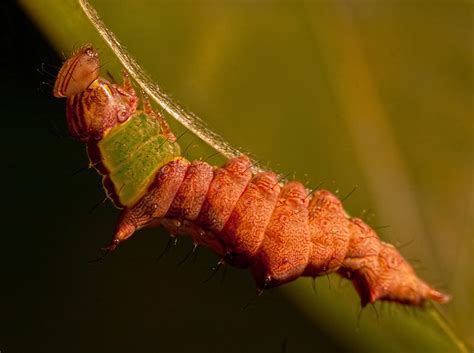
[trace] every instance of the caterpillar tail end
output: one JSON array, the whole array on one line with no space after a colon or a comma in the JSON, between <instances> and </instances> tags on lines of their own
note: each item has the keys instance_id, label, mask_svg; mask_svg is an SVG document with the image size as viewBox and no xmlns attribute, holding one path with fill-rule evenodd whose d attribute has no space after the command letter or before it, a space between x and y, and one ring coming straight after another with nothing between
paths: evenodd
<instances>
[{"instance_id":1,"label":"caterpillar tail end","mask_svg":"<svg viewBox=\"0 0 474 353\"><path fill-rule=\"evenodd\" d=\"M402 304L417 306L422 306L428 301L433 301L444 304L450 300L450 296L434 289L428 284L417 276L413 268L392 245L383 243L378 258L374 260L371 268L363 267L357 270L353 279L353 283L361 298L361 305L364 306L369 303L373 303L379 300L395 302Z\"/></svg>"},{"instance_id":2,"label":"caterpillar tail end","mask_svg":"<svg viewBox=\"0 0 474 353\"><path fill-rule=\"evenodd\" d=\"M378 301L385 301L394 302L402 304L422 307L427 301L433 301L442 304L446 303L451 300L451 296L436 290L420 279L415 276L412 280L400 282L396 281L391 281L391 283L385 282L375 285L368 283L366 278L357 277L353 279L354 286L359 294L361 301L361 306L364 307L368 304L373 304Z\"/></svg>"},{"instance_id":3,"label":"caterpillar tail end","mask_svg":"<svg viewBox=\"0 0 474 353\"><path fill-rule=\"evenodd\" d=\"M429 299L441 304L444 304L450 301L451 300L451 296L447 294L440 292L430 287L429 286L429 290L427 294L428 299Z\"/></svg>"},{"instance_id":4,"label":"caterpillar tail end","mask_svg":"<svg viewBox=\"0 0 474 353\"><path fill-rule=\"evenodd\" d=\"M401 304L405 304L417 306L422 306L429 301L433 301L442 304L447 303L451 298L450 296L439 291L438 291L417 277L410 283L401 283L392 289L390 293L387 293L382 290L378 290L373 297L370 298L370 304L378 300L383 300L401 303Z\"/></svg>"}]
</instances>

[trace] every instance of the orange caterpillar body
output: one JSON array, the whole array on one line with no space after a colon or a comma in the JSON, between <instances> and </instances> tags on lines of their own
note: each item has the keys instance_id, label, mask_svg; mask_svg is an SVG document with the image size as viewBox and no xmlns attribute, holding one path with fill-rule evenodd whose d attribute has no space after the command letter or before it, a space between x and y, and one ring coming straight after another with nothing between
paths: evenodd
<instances>
[{"instance_id":1,"label":"orange caterpillar body","mask_svg":"<svg viewBox=\"0 0 474 353\"><path fill-rule=\"evenodd\" d=\"M143 196L134 204L123 209L111 245L106 249L113 250L138 230L147 227L164 226L173 236L189 235L196 245L204 245L220 256L223 262L237 267L250 269L259 289L275 287L294 280L301 276L315 277L335 272L352 281L360 296L362 305L380 300L384 300L419 306L429 299L442 303L449 300L448 296L435 290L417 276L410 264L402 257L395 247L380 240L374 231L360 219L348 217L339 199L325 189L310 194L300 182L292 181L285 184L280 183L277 175L271 172L252 173L252 162L243 155L228 161L223 167L217 168L199 160L191 162L182 157L177 157L160 168ZM66 61L57 79L55 96L68 96L69 111L81 112L84 117L91 111L121 112L120 117L114 120L107 115L107 124L97 124L102 116L94 116L95 124L85 122L73 124L75 133L94 151L98 141L115 125L125 122L123 111L131 115L136 108L136 97L127 78L122 88L97 76L97 53L87 45ZM84 92L84 96L94 96L94 90L104 89L104 85L115 89L107 89L110 95L91 106L81 106L81 110L71 108L79 99L78 85ZM74 77L75 71L73 64L79 62L84 80ZM100 156L91 153L91 162L96 166L101 164ZM175 138L166 125L162 129L173 143ZM83 74L88 62L90 66L90 76ZM83 119L80 113L67 118ZM86 60L87 54L95 60ZM160 116L160 124L166 124Z\"/></svg>"},{"instance_id":2,"label":"orange caterpillar body","mask_svg":"<svg viewBox=\"0 0 474 353\"><path fill-rule=\"evenodd\" d=\"M416 276L413 269L392 245L381 241L373 230L360 219L347 217L339 199L328 191L322 189L311 196L300 182L292 181L280 186L276 175L270 171L254 175L250 172L251 162L246 156L231 159L223 168L215 168L201 161L190 162L181 157L161 168L147 195L134 206L122 211L110 250L129 237L137 230L149 226L163 226L173 235L190 235L195 244L207 246L220 256L227 264L250 269L260 289L278 286L302 276L318 277L335 271L352 281L361 298L362 306L380 299L418 306L428 299L443 302L448 300L447 296L435 290Z\"/></svg>"}]
</instances>

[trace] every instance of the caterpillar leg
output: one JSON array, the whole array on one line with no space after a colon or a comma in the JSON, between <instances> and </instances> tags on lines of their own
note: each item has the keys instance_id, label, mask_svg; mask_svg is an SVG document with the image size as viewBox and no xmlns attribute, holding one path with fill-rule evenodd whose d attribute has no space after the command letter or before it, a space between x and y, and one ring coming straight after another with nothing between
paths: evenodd
<instances>
[{"instance_id":1,"label":"caterpillar leg","mask_svg":"<svg viewBox=\"0 0 474 353\"><path fill-rule=\"evenodd\" d=\"M143 94L143 109L146 114L153 117L154 118L159 122L163 135L171 142L175 142L176 138L165 119L163 117L161 113L158 113L154 111L149 100L145 94Z\"/></svg>"},{"instance_id":2,"label":"caterpillar leg","mask_svg":"<svg viewBox=\"0 0 474 353\"><path fill-rule=\"evenodd\" d=\"M136 95L135 91L133 87L131 79L127 71L123 68L122 68L121 72L123 80L123 82L121 88L126 92L131 95Z\"/></svg>"}]
</instances>

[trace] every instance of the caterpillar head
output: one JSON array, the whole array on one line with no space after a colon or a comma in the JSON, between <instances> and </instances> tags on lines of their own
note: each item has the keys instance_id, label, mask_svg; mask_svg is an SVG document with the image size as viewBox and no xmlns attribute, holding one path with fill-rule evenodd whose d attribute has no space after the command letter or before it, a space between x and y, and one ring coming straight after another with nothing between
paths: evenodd
<instances>
[{"instance_id":1,"label":"caterpillar head","mask_svg":"<svg viewBox=\"0 0 474 353\"><path fill-rule=\"evenodd\" d=\"M79 93L87 89L91 83L95 81L99 76L100 63L98 53L90 44L86 44L74 52L71 57L66 60L58 73L55 83L53 91L54 96L59 98L64 97L69 97Z\"/></svg>"},{"instance_id":2,"label":"caterpillar head","mask_svg":"<svg viewBox=\"0 0 474 353\"><path fill-rule=\"evenodd\" d=\"M98 76L100 64L97 51L90 45L85 45L78 50L68 59L64 63L58 74L53 91L54 97L67 97L67 118L70 135L83 142L87 142L100 140L109 129L118 124L123 123L136 112L138 98L126 74L123 86L119 86Z\"/></svg>"}]
</instances>

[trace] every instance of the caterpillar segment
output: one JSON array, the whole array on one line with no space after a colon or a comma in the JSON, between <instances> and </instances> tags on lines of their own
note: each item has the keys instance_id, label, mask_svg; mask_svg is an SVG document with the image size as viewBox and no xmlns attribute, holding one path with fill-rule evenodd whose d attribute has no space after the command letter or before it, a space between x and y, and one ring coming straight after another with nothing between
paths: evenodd
<instances>
[{"instance_id":1,"label":"caterpillar segment","mask_svg":"<svg viewBox=\"0 0 474 353\"><path fill-rule=\"evenodd\" d=\"M347 216L339 199L328 191L319 190L311 194L297 181L281 183L275 173L269 171L253 174L251 161L244 155L231 159L222 167L215 167L199 160L189 161L182 157L176 139L162 116L152 110L147 100L143 100L143 110L137 109L139 101L127 76L122 86L111 83L97 75L98 59L94 49L88 45L79 50L65 62L57 78L55 96L67 96L67 116L71 135L86 144L91 164L103 175L106 191L116 206L122 208L112 241L107 249L111 251L141 228L163 226L174 236L190 236L194 244L208 247L227 264L241 268L249 268L259 289L281 286L302 276L316 277L335 272L352 282L361 299L362 306L382 300L417 306L429 300L445 304L450 296L437 291L418 277L410 264L403 258L395 247L380 240L374 230L361 220ZM78 69L85 82L68 87L78 79Z\"/></svg>"}]
</instances>

